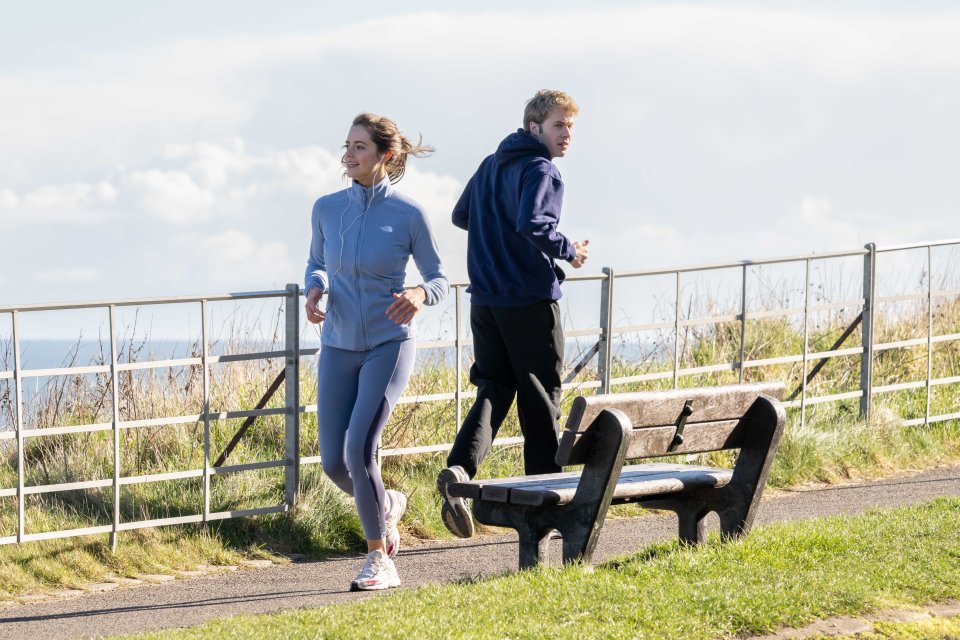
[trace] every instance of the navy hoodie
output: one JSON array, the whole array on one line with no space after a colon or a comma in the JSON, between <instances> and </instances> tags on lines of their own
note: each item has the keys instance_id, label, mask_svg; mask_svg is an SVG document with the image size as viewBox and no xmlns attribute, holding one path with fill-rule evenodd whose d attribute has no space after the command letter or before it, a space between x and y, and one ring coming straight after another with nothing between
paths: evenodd
<instances>
[{"instance_id":1,"label":"navy hoodie","mask_svg":"<svg viewBox=\"0 0 960 640\"><path fill-rule=\"evenodd\" d=\"M525 306L543 300L556 300L561 297L560 284L564 273L555 264L555 260L572 260L576 254L574 243L557 230L562 205L563 182L545 146L522 128L503 139L495 153L487 157L467 184L453 211L452 220L455 225L468 231L468 271L470 282L471 304L506 307Z\"/></svg>"}]
</instances>

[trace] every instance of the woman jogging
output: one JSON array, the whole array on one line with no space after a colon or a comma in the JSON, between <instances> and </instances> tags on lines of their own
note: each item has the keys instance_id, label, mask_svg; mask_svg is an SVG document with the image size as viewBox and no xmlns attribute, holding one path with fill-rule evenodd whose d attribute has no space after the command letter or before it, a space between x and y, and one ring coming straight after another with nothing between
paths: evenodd
<instances>
[{"instance_id":1,"label":"woman jogging","mask_svg":"<svg viewBox=\"0 0 960 640\"><path fill-rule=\"evenodd\" d=\"M434 150L430 147L412 144L389 118L367 113L356 116L349 130L341 162L352 186L317 199L312 212L312 237L305 278L307 320L322 324L318 372L318 431L323 470L337 486L354 497L369 550L363 567L350 590L386 589L401 584L393 559L400 546L397 524L407 504L404 493L384 489L375 455L381 432L409 379L415 359L413 318L424 305L433 305L445 297L449 287L427 219L421 207L392 188L403 177L408 156L421 157ZM411 288L404 288L406 265L412 255L424 283ZM318 304L326 296L325 312Z\"/></svg>"}]
</instances>

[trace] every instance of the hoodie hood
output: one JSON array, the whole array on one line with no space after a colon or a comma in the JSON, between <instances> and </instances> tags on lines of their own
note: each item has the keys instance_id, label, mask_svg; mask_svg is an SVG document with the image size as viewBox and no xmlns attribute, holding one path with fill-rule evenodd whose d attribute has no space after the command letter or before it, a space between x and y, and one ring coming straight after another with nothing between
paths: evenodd
<instances>
[{"instance_id":1,"label":"hoodie hood","mask_svg":"<svg viewBox=\"0 0 960 640\"><path fill-rule=\"evenodd\" d=\"M509 135L500 143L494 155L497 162L503 164L523 157L540 157L549 161L551 159L547 147L528 132L519 127L516 132Z\"/></svg>"}]
</instances>

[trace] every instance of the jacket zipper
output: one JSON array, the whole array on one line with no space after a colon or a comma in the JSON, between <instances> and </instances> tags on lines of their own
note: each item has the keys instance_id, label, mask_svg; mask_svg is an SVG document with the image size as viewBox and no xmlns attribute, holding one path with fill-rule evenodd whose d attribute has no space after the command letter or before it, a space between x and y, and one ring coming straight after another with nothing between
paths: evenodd
<instances>
[{"instance_id":1,"label":"jacket zipper","mask_svg":"<svg viewBox=\"0 0 960 640\"><path fill-rule=\"evenodd\" d=\"M361 214L360 227L358 231L358 236L354 259L355 282L357 283L358 307L360 318L360 322L361 334L364 350L369 350L369 339L364 309L364 305L359 266L360 255L364 236L366 221L366 215L372 205L375 193L371 191L370 200L366 202Z\"/></svg>"}]
</instances>

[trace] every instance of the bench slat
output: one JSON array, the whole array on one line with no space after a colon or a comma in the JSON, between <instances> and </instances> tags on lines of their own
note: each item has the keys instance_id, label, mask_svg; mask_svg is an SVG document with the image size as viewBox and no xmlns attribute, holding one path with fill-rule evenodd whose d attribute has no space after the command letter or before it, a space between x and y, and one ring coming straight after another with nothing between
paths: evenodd
<instances>
[{"instance_id":1,"label":"bench slat","mask_svg":"<svg viewBox=\"0 0 960 640\"><path fill-rule=\"evenodd\" d=\"M779 382L738 385L727 385L709 388L681 389L662 391L651 391L575 397L565 428L580 432L585 430L603 409L615 408L624 412L635 428L653 425L675 424L686 400L692 400L694 412L688 423L708 421L727 420L741 417L759 395L766 395L779 399L783 396L783 384Z\"/></svg>"},{"instance_id":2,"label":"bench slat","mask_svg":"<svg viewBox=\"0 0 960 640\"><path fill-rule=\"evenodd\" d=\"M450 484L450 494L459 497L471 497L478 496L485 500L490 500L498 502L508 502L511 490L532 487L562 488L569 486L576 486L579 482L581 476L580 471L541 475L475 480ZM693 468L686 465L681 465L661 463L649 463L638 467L643 467L644 473L653 473L681 468Z\"/></svg>"},{"instance_id":3,"label":"bench slat","mask_svg":"<svg viewBox=\"0 0 960 640\"><path fill-rule=\"evenodd\" d=\"M508 502L509 489L529 487L533 485L554 486L565 486L569 484L576 486L580 479L581 475L580 471L554 473L531 476L522 476L502 478L476 479L468 481L452 483L449 488L451 495L457 497L491 500L498 502ZM679 468L694 468L691 466L666 463L649 463L642 465L635 465L636 469L641 467L648 473L652 473Z\"/></svg>"},{"instance_id":4,"label":"bench slat","mask_svg":"<svg viewBox=\"0 0 960 640\"><path fill-rule=\"evenodd\" d=\"M637 467L624 467L619 481L613 493L614 502L660 495L704 487L723 487L730 483L733 473L732 469L721 469L713 467L687 467L687 465L675 465L675 469L652 473L641 472L634 474L630 472ZM510 494L510 502L514 504L524 504L532 506L565 504L571 501L577 490L575 483L574 486L514 489Z\"/></svg>"},{"instance_id":5,"label":"bench slat","mask_svg":"<svg viewBox=\"0 0 960 640\"><path fill-rule=\"evenodd\" d=\"M721 487L729 483L732 476L732 470L728 469L685 465L665 465L673 468L652 472L643 468L649 465L638 465L624 468L613 495L615 501L640 498L704 487ZM576 483L565 486L553 486L516 488L510 491L510 503L534 506L547 505L561 505L571 502L576 492Z\"/></svg>"},{"instance_id":6,"label":"bench slat","mask_svg":"<svg viewBox=\"0 0 960 640\"><path fill-rule=\"evenodd\" d=\"M539 479L557 479L574 478L577 482L581 474L577 471L552 474L546 474L538 476L523 476L503 478L479 479L463 482L452 483L449 488L450 494L455 497L479 499L484 489L493 487L493 495L497 495L497 487L504 485L518 485L523 482ZM485 494L484 499L489 499Z\"/></svg>"},{"instance_id":7,"label":"bench slat","mask_svg":"<svg viewBox=\"0 0 960 640\"><path fill-rule=\"evenodd\" d=\"M688 422L683 433L684 442L673 451L669 451L676 429L676 425L648 426L633 430L626 455L626 459L637 459L673 455L689 454L737 448L741 446L743 429L739 426L740 420L726 420L717 422L693 423ZM562 436L556 459L566 465L582 464L584 460L583 454L576 451L577 444L585 435L567 430Z\"/></svg>"},{"instance_id":8,"label":"bench slat","mask_svg":"<svg viewBox=\"0 0 960 640\"><path fill-rule=\"evenodd\" d=\"M579 471L517 478L493 479L450 484L451 495L462 497L478 496L485 501L499 502L534 506L567 504L574 497L580 478ZM659 463L647 463L623 467L614 495L615 501L667 493L693 488L726 486L732 476L732 470L705 466Z\"/></svg>"}]
</instances>

